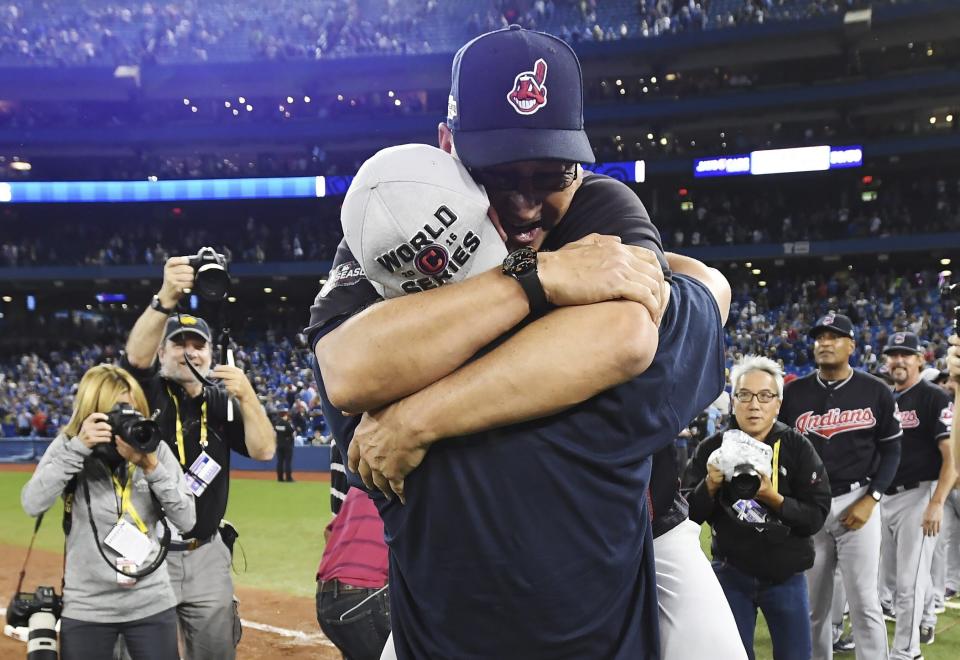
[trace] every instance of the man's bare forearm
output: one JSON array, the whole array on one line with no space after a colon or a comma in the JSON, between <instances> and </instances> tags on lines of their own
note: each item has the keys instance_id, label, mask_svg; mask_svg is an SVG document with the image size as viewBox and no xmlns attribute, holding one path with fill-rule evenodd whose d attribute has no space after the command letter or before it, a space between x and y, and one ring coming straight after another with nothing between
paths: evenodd
<instances>
[{"instance_id":1,"label":"man's bare forearm","mask_svg":"<svg viewBox=\"0 0 960 660\"><path fill-rule=\"evenodd\" d=\"M276 445L276 435L273 425L270 421L263 406L255 396L239 400L240 411L243 421L246 447L251 458L263 461L271 460L274 456Z\"/></svg>"},{"instance_id":2,"label":"man's bare forearm","mask_svg":"<svg viewBox=\"0 0 960 660\"><path fill-rule=\"evenodd\" d=\"M578 404L603 391L627 381L643 372L651 363L658 347L658 330L643 305L627 301L613 301L590 305L562 308L532 323L489 353L435 383L397 403L414 433L426 444L445 438L458 436L551 415Z\"/></svg>"},{"instance_id":3,"label":"man's bare forearm","mask_svg":"<svg viewBox=\"0 0 960 660\"><path fill-rule=\"evenodd\" d=\"M352 317L317 343L316 354L327 392L333 405L346 412L357 413L381 407L430 385L457 369L480 350L521 322L530 311L526 296L516 281L494 269L463 282L379 303Z\"/></svg>"},{"instance_id":4,"label":"man's bare forearm","mask_svg":"<svg viewBox=\"0 0 960 660\"><path fill-rule=\"evenodd\" d=\"M944 504L957 479L957 474L956 467L954 463L953 444L949 438L943 440L939 443L939 447L942 457L942 465L940 470L936 487L932 496L931 500L939 504Z\"/></svg>"},{"instance_id":5,"label":"man's bare forearm","mask_svg":"<svg viewBox=\"0 0 960 660\"><path fill-rule=\"evenodd\" d=\"M148 306L137 320L130 333L125 348L127 359L133 367L144 369L149 368L153 363L161 343L165 326L168 316L149 307Z\"/></svg>"}]
</instances>

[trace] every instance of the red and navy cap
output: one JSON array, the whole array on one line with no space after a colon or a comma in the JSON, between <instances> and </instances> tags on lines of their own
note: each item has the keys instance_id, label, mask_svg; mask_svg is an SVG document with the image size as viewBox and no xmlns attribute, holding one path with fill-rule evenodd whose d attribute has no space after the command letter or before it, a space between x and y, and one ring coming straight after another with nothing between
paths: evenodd
<instances>
[{"instance_id":1,"label":"red and navy cap","mask_svg":"<svg viewBox=\"0 0 960 660\"><path fill-rule=\"evenodd\" d=\"M570 46L555 36L513 26L481 35L461 47L454 57L447 120L453 133L457 156L468 167L485 167L525 160L551 160L594 163L595 157L584 129L582 75L579 60Z\"/></svg>"},{"instance_id":2,"label":"red and navy cap","mask_svg":"<svg viewBox=\"0 0 960 660\"><path fill-rule=\"evenodd\" d=\"M847 316L831 311L821 318L811 330L809 334L811 338L815 339L823 330L829 330L852 339L854 338L854 331L852 322Z\"/></svg>"},{"instance_id":3,"label":"red and navy cap","mask_svg":"<svg viewBox=\"0 0 960 660\"><path fill-rule=\"evenodd\" d=\"M919 338L916 334L909 332L895 332L889 338L887 344L883 350L883 354L898 353L907 353L921 355L923 352L920 346L920 342Z\"/></svg>"}]
</instances>

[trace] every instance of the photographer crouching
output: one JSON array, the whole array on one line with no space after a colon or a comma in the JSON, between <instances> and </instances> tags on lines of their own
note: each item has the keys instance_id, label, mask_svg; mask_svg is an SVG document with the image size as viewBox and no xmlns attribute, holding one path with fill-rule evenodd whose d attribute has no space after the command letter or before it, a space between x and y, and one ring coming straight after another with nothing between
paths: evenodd
<instances>
[{"instance_id":1,"label":"photographer crouching","mask_svg":"<svg viewBox=\"0 0 960 660\"><path fill-rule=\"evenodd\" d=\"M702 441L688 465L683 482L689 505L689 518L697 523L708 522L712 528L713 567L730 605L749 658L754 659L753 645L757 608L763 612L769 628L775 660L810 660L812 648L808 595L804 572L814 564L813 536L823 525L831 505L831 492L823 464L809 440L777 419L783 395L783 375L777 363L764 357L746 356L735 364L731 372L734 417L729 429Z\"/></svg>"},{"instance_id":2,"label":"photographer crouching","mask_svg":"<svg viewBox=\"0 0 960 660\"><path fill-rule=\"evenodd\" d=\"M165 515L176 525L188 529L195 524L195 503L172 451L160 440L158 427L146 417L149 409L142 389L127 371L111 365L99 365L86 372L79 385L71 420L47 449L21 495L23 509L31 516L39 516L49 509L58 497L64 494L66 547L61 628L61 659L95 660L111 658L117 638L122 635L133 659L177 659L176 602L163 558L166 548L157 549L156 525Z\"/></svg>"},{"instance_id":3,"label":"photographer crouching","mask_svg":"<svg viewBox=\"0 0 960 660\"><path fill-rule=\"evenodd\" d=\"M220 364L213 368L212 337L208 324L201 318L177 311L178 302L191 289L209 301L223 300L229 284L225 260L208 247L193 257L178 256L166 260L162 288L131 329L122 363L144 388L151 409L159 410L157 420L163 436L186 475L187 483L196 498L196 526L178 526L168 561L170 577L176 597L178 618L187 660L234 659L241 632L231 573L232 544L237 532L221 522L227 508L231 451L262 461L273 459L276 442L273 427L244 371L231 364Z\"/></svg>"}]
</instances>

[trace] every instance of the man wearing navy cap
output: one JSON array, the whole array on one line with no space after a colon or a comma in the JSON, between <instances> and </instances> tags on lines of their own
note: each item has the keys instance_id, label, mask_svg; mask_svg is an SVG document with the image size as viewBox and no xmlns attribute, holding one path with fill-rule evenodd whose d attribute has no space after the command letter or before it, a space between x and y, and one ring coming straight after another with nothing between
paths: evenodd
<instances>
[{"instance_id":1,"label":"man wearing navy cap","mask_svg":"<svg viewBox=\"0 0 960 660\"><path fill-rule=\"evenodd\" d=\"M194 284L194 272L187 256L173 256L165 262L163 286L143 312L129 335L121 364L141 383L151 409L160 411L157 418L163 437L176 455L196 498L197 520L193 530L175 530L166 562L177 601L178 625L184 642L185 660L229 660L235 657L241 630L231 574L232 539L228 532L221 536L221 523L227 507L231 451L259 460L272 459L276 442L273 428L247 376L238 366L226 365L212 366L212 334L205 319L185 313L176 313L177 304ZM219 379L219 383L201 382L187 365L188 360L202 377ZM225 545L225 538L231 545L230 551Z\"/></svg>"},{"instance_id":2,"label":"man wearing navy cap","mask_svg":"<svg viewBox=\"0 0 960 660\"><path fill-rule=\"evenodd\" d=\"M881 503L882 529L881 599L886 610L895 615L896 622L891 659L910 660L920 655L920 644L932 644L935 635L936 613L923 613L926 595L931 586L930 574L933 552L944 514L944 505L956 478L950 441L951 402L945 391L921 378L923 354L918 335L908 332L897 332L891 335L883 353L899 410L903 432L899 468Z\"/></svg>"},{"instance_id":3,"label":"man wearing navy cap","mask_svg":"<svg viewBox=\"0 0 960 660\"><path fill-rule=\"evenodd\" d=\"M835 569L838 565L849 604L858 660L881 660L888 657L887 637L878 592L881 522L874 510L892 483L899 462L901 430L895 401L889 389L881 380L850 367L849 359L855 348L853 325L847 316L830 311L811 329L817 370L785 387L780 420L801 432L811 441L823 461L829 476L833 498L825 526L814 536L815 564L807 573L815 660L831 659L833 652L831 609L834 592Z\"/></svg>"},{"instance_id":4,"label":"man wearing navy cap","mask_svg":"<svg viewBox=\"0 0 960 660\"><path fill-rule=\"evenodd\" d=\"M694 261L670 257L675 275L661 307L659 282L646 268L653 265L659 277L667 264L657 232L632 190L611 178L585 172L578 163L594 160L583 130L581 70L571 48L554 37L513 27L479 36L456 55L447 121L438 128L441 148L456 154L488 194L496 226L510 253L501 267L421 294L381 301L349 249L341 244L331 277L313 305L308 335L315 348L327 403L366 415L351 424L325 404L338 441L353 447L352 459L368 482L404 493L406 502L377 498L390 546L391 612L398 657L555 657L658 658L658 624L647 489L652 455L719 394L723 382L721 325L729 302L729 287L719 273ZM650 261L631 247L649 247ZM652 288L653 297L644 297L637 288Z\"/></svg>"}]
</instances>

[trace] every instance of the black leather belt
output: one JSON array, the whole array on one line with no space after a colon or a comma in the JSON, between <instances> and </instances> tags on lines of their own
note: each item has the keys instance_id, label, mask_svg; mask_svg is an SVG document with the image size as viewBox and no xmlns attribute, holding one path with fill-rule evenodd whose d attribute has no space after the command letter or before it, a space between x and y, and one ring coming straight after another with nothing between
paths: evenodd
<instances>
[{"instance_id":1,"label":"black leather belt","mask_svg":"<svg viewBox=\"0 0 960 660\"><path fill-rule=\"evenodd\" d=\"M365 589L367 588L346 584L336 579L332 579L327 581L321 581L319 589L320 593L328 592L349 591Z\"/></svg>"},{"instance_id":2,"label":"black leather belt","mask_svg":"<svg viewBox=\"0 0 960 660\"><path fill-rule=\"evenodd\" d=\"M920 487L920 482L914 482L897 486L893 486L885 491L885 495L893 495L915 489Z\"/></svg>"},{"instance_id":3,"label":"black leather belt","mask_svg":"<svg viewBox=\"0 0 960 660\"><path fill-rule=\"evenodd\" d=\"M192 551L210 542L216 537L217 533L216 533L205 539L192 539L188 541L171 541L169 545L169 551Z\"/></svg>"}]
</instances>

